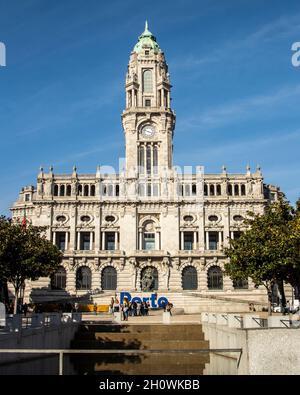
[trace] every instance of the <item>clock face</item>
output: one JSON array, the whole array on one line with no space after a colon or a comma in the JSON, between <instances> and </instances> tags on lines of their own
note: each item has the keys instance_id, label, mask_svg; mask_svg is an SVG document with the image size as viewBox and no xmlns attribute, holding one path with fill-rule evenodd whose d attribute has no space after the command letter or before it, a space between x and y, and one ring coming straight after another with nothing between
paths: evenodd
<instances>
[{"instance_id":1,"label":"clock face","mask_svg":"<svg viewBox=\"0 0 300 395\"><path fill-rule=\"evenodd\" d=\"M147 125L142 128L142 135L147 138L153 137L155 133L155 131L154 127L150 125Z\"/></svg>"}]
</instances>

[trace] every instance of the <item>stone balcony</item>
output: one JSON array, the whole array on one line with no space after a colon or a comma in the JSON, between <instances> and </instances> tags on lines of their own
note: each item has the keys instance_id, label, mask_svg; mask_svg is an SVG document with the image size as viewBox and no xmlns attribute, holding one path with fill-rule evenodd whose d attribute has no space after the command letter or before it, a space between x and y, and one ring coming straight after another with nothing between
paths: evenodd
<instances>
[{"instance_id":1,"label":"stone balcony","mask_svg":"<svg viewBox=\"0 0 300 395\"><path fill-rule=\"evenodd\" d=\"M168 251L164 250L135 250L134 252L134 256L139 257L146 257L144 258L150 257L148 258L162 257L169 256L170 255Z\"/></svg>"}]
</instances>

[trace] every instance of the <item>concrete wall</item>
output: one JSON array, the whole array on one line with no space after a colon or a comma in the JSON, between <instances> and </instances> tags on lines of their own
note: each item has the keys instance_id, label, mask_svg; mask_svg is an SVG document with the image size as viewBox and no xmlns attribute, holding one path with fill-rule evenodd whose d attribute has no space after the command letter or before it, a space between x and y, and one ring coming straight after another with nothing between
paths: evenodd
<instances>
[{"instance_id":1,"label":"concrete wall","mask_svg":"<svg viewBox=\"0 0 300 395\"><path fill-rule=\"evenodd\" d=\"M1 353L1 349L13 349L17 348L22 349L64 349L69 348L71 340L72 340L78 328L79 323L72 323L68 323L55 327L51 327L31 328L20 331L22 332L0 333L0 363L19 360L22 359L22 354L9 354Z\"/></svg>"},{"instance_id":2,"label":"concrete wall","mask_svg":"<svg viewBox=\"0 0 300 395\"><path fill-rule=\"evenodd\" d=\"M202 322L203 330L205 337L210 343L210 348L242 348L242 354L239 366L237 366L239 355L238 353L219 353L219 355L214 354L210 361L206 366L204 374L221 374L226 371L226 374L235 374L242 375L246 374L255 375L284 375L299 374L300 370L300 329L287 328L249 329L231 328L226 325L219 325L214 323Z\"/></svg>"}]
</instances>

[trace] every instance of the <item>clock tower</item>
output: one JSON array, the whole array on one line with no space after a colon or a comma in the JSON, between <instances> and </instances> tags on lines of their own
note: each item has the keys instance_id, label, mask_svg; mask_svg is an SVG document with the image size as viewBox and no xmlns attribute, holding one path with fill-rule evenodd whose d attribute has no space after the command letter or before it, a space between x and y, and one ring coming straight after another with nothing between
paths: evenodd
<instances>
[{"instance_id":1,"label":"clock tower","mask_svg":"<svg viewBox=\"0 0 300 395\"><path fill-rule=\"evenodd\" d=\"M175 115L171 108L171 100L170 95L171 87L168 70L164 55L154 36L149 30L146 22L144 32L139 36L138 41L131 53L126 78L126 108L121 116L125 135L126 155L126 171L127 177L135 176L149 178L156 177L172 167L173 141L173 135L175 124Z\"/></svg>"}]
</instances>

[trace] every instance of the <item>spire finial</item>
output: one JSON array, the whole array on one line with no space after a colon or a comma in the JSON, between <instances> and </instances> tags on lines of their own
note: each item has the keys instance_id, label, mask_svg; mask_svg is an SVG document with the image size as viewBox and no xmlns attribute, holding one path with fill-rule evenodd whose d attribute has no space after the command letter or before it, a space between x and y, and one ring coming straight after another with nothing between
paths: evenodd
<instances>
[{"instance_id":1,"label":"spire finial","mask_svg":"<svg viewBox=\"0 0 300 395\"><path fill-rule=\"evenodd\" d=\"M148 22L146 19L145 24L145 31L148 30Z\"/></svg>"}]
</instances>

